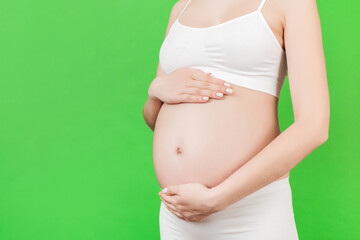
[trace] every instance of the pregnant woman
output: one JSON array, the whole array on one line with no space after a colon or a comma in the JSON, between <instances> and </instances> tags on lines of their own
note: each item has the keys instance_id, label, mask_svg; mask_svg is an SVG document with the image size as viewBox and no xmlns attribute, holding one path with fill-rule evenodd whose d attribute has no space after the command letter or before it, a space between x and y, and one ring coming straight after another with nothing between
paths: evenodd
<instances>
[{"instance_id":1,"label":"pregnant woman","mask_svg":"<svg viewBox=\"0 0 360 240\"><path fill-rule=\"evenodd\" d=\"M329 98L319 16L315 0L179 0L172 9L164 41L161 46L156 77L150 85L143 113L145 121L154 132L153 145L153 157L155 173L161 189L160 194L161 202L159 212L160 235L162 240L184 239L189 240L229 239L264 240L293 240L298 238L293 211L291 189L289 183L289 173L302 159L327 140L329 124ZM283 82L289 73L289 83L294 113L294 123L281 133L278 121L278 101Z\"/></svg>"}]
</instances>

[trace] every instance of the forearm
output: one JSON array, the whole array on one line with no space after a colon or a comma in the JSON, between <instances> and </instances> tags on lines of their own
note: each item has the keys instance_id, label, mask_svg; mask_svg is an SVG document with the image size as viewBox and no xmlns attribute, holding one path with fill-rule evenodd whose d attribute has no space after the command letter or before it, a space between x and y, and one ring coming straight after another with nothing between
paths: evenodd
<instances>
[{"instance_id":1,"label":"forearm","mask_svg":"<svg viewBox=\"0 0 360 240\"><path fill-rule=\"evenodd\" d=\"M151 95L149 95L147 100L145 104L143 109L143 113L144 119L147 124L151 129L153 132L154 130L155 124L158 114L163 103L162 101L155 97Z\"/></svg>"},{"instance_id":2,"label":"forearm","mask_svg":"<svg viewBox=\"0 0 360 240\"><path fill-rule=\"evenodd\" d=\"M218 185L212 188L214 205L216 209L221 210L274 181L292 169L309 154L327 140L327 136L324 131L317 130L320 128L312 127L310 123L306 122L295 122L279 135L256 155L230 176L224 181Z\"/></svg>"}]
</instances>

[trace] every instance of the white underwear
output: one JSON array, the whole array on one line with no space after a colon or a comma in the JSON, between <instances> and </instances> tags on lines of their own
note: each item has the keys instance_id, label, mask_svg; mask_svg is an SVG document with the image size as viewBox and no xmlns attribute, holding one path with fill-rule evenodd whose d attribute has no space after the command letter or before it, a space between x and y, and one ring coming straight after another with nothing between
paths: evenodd
<instances>
[{"instance_id":1,"label":"white underwear","mask_svg":"<svg viewBox=\"0 0 360 240\"><path fill-rule=\"evenodd\" d=\"M199 222L184 221L168 210L165 204L161 202L159 214L159 223L161 240L263 240L299 240L298 236L293 211L291 188L289 182L289 176L271 183L229 206L225 209L211 215Z\"/></svg>"}]
</instances>

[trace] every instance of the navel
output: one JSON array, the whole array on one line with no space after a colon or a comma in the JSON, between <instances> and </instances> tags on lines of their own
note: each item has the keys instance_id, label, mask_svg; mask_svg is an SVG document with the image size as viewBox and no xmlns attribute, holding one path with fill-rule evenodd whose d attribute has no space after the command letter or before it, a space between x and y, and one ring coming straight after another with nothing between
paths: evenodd
<instances>
[{"instance_id":1,"label":"navel","mask_svg":"<svg viewBox=\"0 0 360 240\"><path fill-rule=\"evenodd\" d=\"M178 155L182 154L182 148L178 147L176 149L176 154Z\"/></svg>"}]
</instances>

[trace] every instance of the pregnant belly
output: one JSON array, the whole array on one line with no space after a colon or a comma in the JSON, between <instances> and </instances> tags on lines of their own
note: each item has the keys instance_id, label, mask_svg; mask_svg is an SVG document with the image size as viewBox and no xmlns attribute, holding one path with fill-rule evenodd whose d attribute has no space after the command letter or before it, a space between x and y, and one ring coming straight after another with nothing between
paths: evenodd
<instances>
[{"instance_id":1,"label":"pregnant belly","mask_svg":"<svg viewBox=\"0 0 360 240\"><path fill-rule=\"evenodd\" d=\"M194 182L199 182L211 187L218 185L260 151L280 133L277 115L277 101L275 97L265 93L245 88L232 84L233 93L225 96L221 99L211 99L206 103L197 103L163 104L159 112L154 130L153 147L153 158L156 177L161 188L172 185Z\"/></svg>"}]
</instances>

